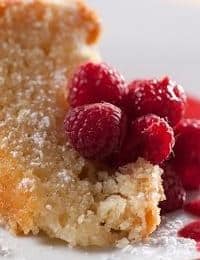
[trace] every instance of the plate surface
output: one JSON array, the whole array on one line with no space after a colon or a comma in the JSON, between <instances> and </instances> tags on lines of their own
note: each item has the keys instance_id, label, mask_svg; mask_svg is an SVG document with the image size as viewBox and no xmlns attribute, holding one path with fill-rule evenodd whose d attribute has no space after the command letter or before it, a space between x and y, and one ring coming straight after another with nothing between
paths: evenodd
<instances>
[{"instance_id":1,"label":"plate surface","mask_svg":"<svg viewBox=\"0 0 200 260\"><path fill-rule=\"evenodd\" d=\"M104 33L103 40L101 44L101 51L103 55L103 59L113 64L123 72L127 79L131 79L137 77L145 77L160 76L168 74L182 84L188 91L194 95L199 95L200 75L200 36L199 32L200 22L200 5L196 4L191 1L171 1L153 0L149 1L143 0L138 1L134 0L108 0L89 0L90 4L98 9L104 25ZM45 259L52 260L56 259L63 260L121 260L156 259L164 260L171 259L175 260L194 259L197 253L194 248L194 244L190 241L177 240L176 235L176 230L191 218L185 215L181 212L177 212L163 221L163 225L154 235L150 242L142 245L129 246L124 249L120 249L107 251L84 251L68 248L65 243L59 241L49 240L46 236L35 237L25 237L17 238L11 235L6 230L1 230L0 235L0 259L23 260L41 260Z\"/></svg>"}]
</instances>

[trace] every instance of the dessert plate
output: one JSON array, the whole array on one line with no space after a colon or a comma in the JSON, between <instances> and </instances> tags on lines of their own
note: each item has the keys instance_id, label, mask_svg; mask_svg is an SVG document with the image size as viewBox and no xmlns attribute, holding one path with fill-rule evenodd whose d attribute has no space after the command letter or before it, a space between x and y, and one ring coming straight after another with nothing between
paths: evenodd
<instances>
[{"instance_id":1,"label":"dessert plate","mask_svg":"<svg viewBox=\"0 0 200 260\"><path fill-rule=\"evenodd\" d=\"M178 81L182 83L189 92L194 95L198 95L200 78L199 73L199 62L200 54L199 50L200 38L197 32L200 24L200 6L191 4L185 5L186 1L165 1L159 0L145 1L147 0L135 1L127 0L124 7L124 1L120 0L116 4L115 0L106 1L90 0L90 4L96 7L102 15L105 30L103 42L101 46L103 56L105 60L118 67L129 78L154 76L161 76L164 74L168 74ZM149 240L142 244L132 245L127 245L122 248L103 250L81 250L67 247L65 243L58 240L51 240L42 234L38 237L16 237L11 235L2 228L0 232L0 259L23 260L41 260L45 258L49 260L57 259L62 260L66 259L83 260L120 260L124 259L128 260L147 259L163 260L167 259L182 260L197 259L199 255L192 240L177 238L176 234L178 229L192 218L181 211L179 211L163 218L162 224ZM185 17L193 17L193 19L185 19ZM115 9L113 13L113 5Z\"/></svg>"}]
</instances>

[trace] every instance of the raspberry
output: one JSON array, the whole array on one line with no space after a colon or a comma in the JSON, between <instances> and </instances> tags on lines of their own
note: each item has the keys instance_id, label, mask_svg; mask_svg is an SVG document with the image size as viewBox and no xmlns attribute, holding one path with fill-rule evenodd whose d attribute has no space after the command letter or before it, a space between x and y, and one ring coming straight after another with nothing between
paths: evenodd
<instances>
[{"instance_id":1,"label":"raspberry","mask_svg":"<svg viewBox=\"0 0 200 260\"><path fill-rule=\"evenodd\" d=\"M174 151L177 159L188 161L195 161L200 162L200 120L190 119L185 119L181 121L181 122L177 127L175 132L177 137L176 139L176 143Z\"/></svg>"},{"instance_id":2,"label":"raspberry","mask_svg":"<svg viewBox=\"0 0 200 260\"><path fill-rule=\"evenodd\" d=\"M197 241L196 246L197 251L200 251L200 242L198 242Z\"/></svg>"},{"instance_id":3,"label":"raspberry","mask_svg":"<svg viewBox=\"0 0 200 260\"><path fill-rule=\"evenodd\" d=\"M130 162L135 161L138 157L142 157L154 164L158 164L162 163L166 159L167 159L171 152L174 145L174 135L173 130L165 120L155 115L148 114L150 115L143 116L139 118L132 122L129 132L127 136L120 155L120 165Z\"/></svg>"},{"instance_id":4,"label":"raspberry","mask_svg":"<svg viewBox=\"0 0 200 260\"><path fill-rule=\"evenodd\" d=\"M195 241L200 242L200 221L194 221L190 223L180 230L178 233L179 236L186 238L194 239Z\"/></svg>"},{"instance_id":5,"label":"raspberry","mask_svg":"<svg viewBox=\"0 0 200 260\"><path fill-rule=\"evenodd\" d=\"M90 62L79 67L75 73L69 85L69 102L72 107L94 103L98 103L103 101L111 103L116 105L120 105L125 89L125 82L122 76L115 70L104 63L97 64Z\"/></svg>"},{"instance_id":6,"label":"raspberry","mask_svg":"<svg viewBox=\"0 0 200 260\"><path fill-rule=\"evenodd\" d=\"M197 216L200 216L200 200L194 200L192 201L191 201L187 203L184 205L184 209L185 211Z\"/></svg>"},{"instance_id":7,"label":"raspberry","mask_svg":"<svg viewBox=\"0 0 200 260\"><path fill-rule=\"evenodd\" d=\"M187 106L186 111L185 117L188 118L193 118L200 119L200 101L194 98L190 98L192 97L188 98Z\"/></svg>"},{"instance_id":8,"label":"raspberry","mask_svg":"<svg viewBox=\"0 0 200 260\"><path fill-rule=\"evenodd\" d=\"M182 118L184 114L186 102L186 96L184 91L182 87L171 80L167 77L163 78L165 79L159 80L136 80L129 84L127 93L124 97L124 105L126 110L130 117L134 119L140 116L142 116L150 113L155 114L159 116L164 118L172 126L177 125Z\"/></svg>"},{"instance_id":9,"label":"raspberry","mask_svg":"<svg viewBox=\"0 0 200 260\"><path fill-rule=\"evenodd\" d=\"M177 173L180 177L182 181L183 185L186 190L198 190L200 187L200 163L194 162L187 162L175 160L174 165L175 169Z\"/></svg>"},{"instance_id":10,"label":"raspberry","mask_svg":"<svg viewBox=\"0 0 200 260\"><path fill-rule=\"evenodd\" d=\"M184 119L176 128L176 142L174 150L175 155L174 162L175 167L181 178L185 188L190 190L191 189L198 189L200 186L200 120L190 119Z\"/></svg>"},{"instance_id":11,"label":"raspberry","mask_svg":"<svg viewBox=\"0 0 200 260\"><path fill-rule=\"evenodd\" d=\"M177 210L182 208L186 197L186 193L179 177L174 171L171 166L168 165L164 167L164 174L162 175L164 192L165 192L166 200L160 202L161 214L163 214Z\"/></svg>"},{"instance_id":12,"label":"raspberry","mask_svg":"<svg viewBox=\"0 0 200 260\"><path fill-rule=\"evenodd\" d=\"M114 153L118 152L123 141L126 130L126 117L123 113L120 108L108 103L98 103L94 104L86 105L72 109L68 114L65 119L64 126L68 137L73 147L83 156L87 158L94 159L103 159Z\"/></svg>"}]
</instances>

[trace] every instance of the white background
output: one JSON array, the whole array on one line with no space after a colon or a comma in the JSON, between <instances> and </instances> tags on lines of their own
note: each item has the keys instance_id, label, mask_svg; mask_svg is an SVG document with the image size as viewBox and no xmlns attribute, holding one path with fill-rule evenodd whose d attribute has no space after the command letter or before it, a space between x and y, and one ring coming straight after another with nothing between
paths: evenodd
<instances>
[{"instance_id":1,"label":"white background","mask_svg":"<svg viewBox=\"0 0 200 260\"><path fill-rule=\"evenodd\" d=\"M104 60L114 65L123 72L127 79L131 79L137 77L147 77L162 76L167 74L180 83L188 90L196 94L200 93L200 1L184 0L186 1L166 0L88 0L91 6L95 7L102 18L103 28L103 36L101 42L101 53Z\"/></svg>"}]
</instances>

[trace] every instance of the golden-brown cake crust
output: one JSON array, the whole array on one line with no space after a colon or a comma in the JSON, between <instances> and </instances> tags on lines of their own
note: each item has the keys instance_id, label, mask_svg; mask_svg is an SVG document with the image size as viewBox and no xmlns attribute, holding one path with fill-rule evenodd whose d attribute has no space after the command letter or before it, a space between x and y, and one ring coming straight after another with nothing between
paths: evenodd
<instances>
[{"instance_id":1,"label":"golden-brown cake crust","mask_svg":"<svg viewBox=\"0 0 200 260\"><path fill-rule=\"evenodd\" d=\"M100 34L101 27L100 24L99 20L95 12L87 7L84 2L83 0L75 0L77 1L69 0L65 1L65 2L69 4L75 2L76 2L77 7L76 14L78 18L76 22L78 24L73 24L73 26L84 27L87 34L86 40L88 44L92 44L96 42L97 41ZM4 13L10 6L17 5L21 5L22 2L26 3L26 0L0 0L0 14L2 17ZM42 6L49 1L41 0L34 0L30 5L29 3L29 8L34 9L36 9L35 8L39 10L41 4ZM61 3L64 2L64 1L61 1ZM59 0L57 1L59 4Z\"/></svg>"},{"instance_id":2,"label":"golden-brown cake crust","mask_svg":"<svg viewBox=\"0 0 200 260\"><path fill-rule=\"evenodd\" d=\"M79 156L69 145L63 131L63 120L68 107L66 99L68 78L76 66L89 59L96 60L98 56L92 45L97 40L100 30L99 23L94 13L82 1L60 0L59 3L52 0L40 1L0 1L0 214L2 219L12 231L27 234L31 232L35 234L42 230L51 236L62 239L75 246L106 246L115 245L117 241L125 237L132 241L137 241L147 237L153 232L160 221L158 203L163 197L160 175L161 171L158 166L154 166L141 159L135 164L131 164L120 169L113 173L108 169L103 169Z\"/></svg>"}]
</instances>

